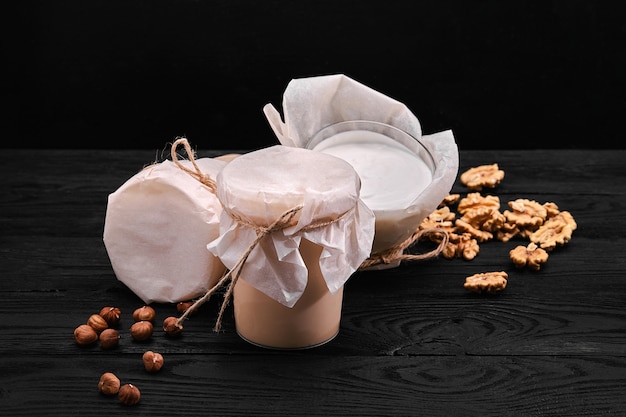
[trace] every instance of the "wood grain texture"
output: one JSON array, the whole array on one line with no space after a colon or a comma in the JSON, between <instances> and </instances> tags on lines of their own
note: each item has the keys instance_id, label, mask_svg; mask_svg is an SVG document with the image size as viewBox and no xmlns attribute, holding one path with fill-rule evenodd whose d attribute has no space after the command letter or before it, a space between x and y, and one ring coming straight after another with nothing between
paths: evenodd
<instances>
[{"instance_id":1,"label":"wood grain texture","mask_svg":"<svg viewBox=\"0 0 626 417\"><path fill-rule=\"evenodd\" d=\"M504 202L520 197L553 202L573 214L579 226L569 244L552 252L548 262L539 273L513 268L507 252L522 241L485 243L476 259L470 262L440 258L382 271L360 271L346 284L340 335L327 345L304 351L275 351L258 348L241 340L235 332L232 311L228 309L221 333L211 331L221 299L215 297L186 323L183 337L169 339L157 328L164 317L177 314L173 305L155 304L157 329L152 338L140 344L129 337L132 311L143 302L115 278L101 240L107 196L143 166L161 158L157 151L93 151L9 150L1 167L0 204L0 268L0 408L6 416L175 415L248 415L285 416L308 415L403 416L626 416L626 186L625 151L461 151L461 170L480 164L498 162L507 175L495 192ZM104 305L118 305L123 311L120 346L105 352L96 345L82 348L73 343L71 331ZM140 406L129 409L97 393L96 382L104 371L113 371L125 382L135 383L143 392ZM473 295L462 289L465 276L488 270L506 270L510 277L506 290L496 296ZM156 375L144 372L140 355L148 349L163 353L167 365ZM199 156L215 156L216 152L199 150ZM458 182L452 192L467 193Z\"/></svg>"}]
</instances>

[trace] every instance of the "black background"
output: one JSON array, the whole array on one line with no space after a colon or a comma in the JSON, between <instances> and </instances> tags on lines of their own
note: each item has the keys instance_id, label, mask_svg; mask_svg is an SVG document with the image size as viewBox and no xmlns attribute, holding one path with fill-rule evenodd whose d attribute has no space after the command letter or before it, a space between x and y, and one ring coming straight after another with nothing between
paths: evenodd
<instances>
[{"instance_id":1,"label":"black background","mask_svg":"<svg viewBox=\"0 0 626 417\"><path fill-rule=\"evenodd\" d=\"M3 116L4 147L160 149L177 136L187 136L193 146L203 149L253 149L278 143L261 110L268 101L280 108L283 91L290 79L341 72L406 104L419 118L425 134L452 128L460 149L549 148L624 148L622 117L626 104L626 14L621 2L579 0L557 1L349 1L125 0L75 0L67 1L19 1L16 12L5 15L16 27L5 41L5 90L9 105Z\"/></svg>"}]
</instances>

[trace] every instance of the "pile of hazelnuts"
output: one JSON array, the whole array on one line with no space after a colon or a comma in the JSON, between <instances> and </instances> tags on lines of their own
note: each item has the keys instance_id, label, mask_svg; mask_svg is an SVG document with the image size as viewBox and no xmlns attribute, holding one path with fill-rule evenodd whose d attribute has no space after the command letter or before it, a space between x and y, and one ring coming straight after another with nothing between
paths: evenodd
<instances>
[{"instance_id":1,"label":"pile of hazelnuts","mask_svg":"<svg viewBox=\"0 0 626 417\"><path fill-rule=\"evenodd\" d=\"M80 325L74 329L74 341L80 346L89 346L99 342L102 349L108 350L117 346L121 336L117 329L121 316L121 310L116 307L103 307L99 313L91 315L85 324ZM140 391L135 385L128 383L122 385L120 379L114 374L110 372L102 374L98 384L98 390L103 394L109 396L117 395L120 402L125 405L135 405L139 403L141 395ZM130 328L130 335L134 341L145 341L152 336L154 329L153 323L156 313L151 306L143 306L134 310L132 316L134 321ZM162 354L147 350L142 357L144 368L151 373L157 372L162 368L164 361ZM169 316L163 322L163 331L170 336L178 336L182 331L182 327L178 322L178 317ZM184 312L191 304L182 302L177 306L178 312Z\"/></svg>"},{"instance_id":2,"label":"pile of hazelnuts","mask_svg":"<svg viewBox=\"0 0 626 417\"><path fill-rule=\"evenodd\" d=\"M118 345L120 335L116 327L118 326L121 316L121 312L119 308L115 307L103 307L99 313L91 315L85 324L82 324L75 328L74 333L74 338L76 343L81 346L88 346L99 341L102 349L110 349ZM149 306L143 306L133 311L133 318L134 322L130 328L130 334L134 341L143 341L148 339L152 336L154 328L153 321L156 314L154 309ZM169 316L163 322L163 329L165 333L171 336L176 336L182 332L182 326L178 324L178 317Z\"/></svg>"},{"instance_id":3,"label":"pile of hazelnuts","mask_svg":"<svg viewBox=\"0 0 626 417\"><path fill-rule=\"evenodd\" d=\"M134 385L130 383L126 383L122 385L120 380L113 372L104 372L101 376L97 386L100 393L107 396L117 396L120 402L125 405L135 405L140 402L141 394L140 390ZM164 357L159 353L151 351L146 351L142 357L143 363L146 371L153 373L158 372L162 367L164 363Z\"/></svg>"}]
</instances>

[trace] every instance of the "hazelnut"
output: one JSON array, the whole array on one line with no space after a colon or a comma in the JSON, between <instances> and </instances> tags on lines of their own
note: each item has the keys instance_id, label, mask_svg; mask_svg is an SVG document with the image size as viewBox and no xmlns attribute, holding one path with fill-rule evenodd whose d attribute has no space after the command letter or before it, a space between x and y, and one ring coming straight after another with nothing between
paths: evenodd
<instances>
[{"instance_id":1,"label":"hazelnut","mask_svg":"<svg viewBox=\"0 0 626 417\"><path fill-rule=\"evenodd\" d=\"M183 330L183 326L178 322L178 318L176 317L170 316L165 319L163 323L163 329L166 334L170 336L175 336L179 335L182 331Z\"/></svg>"},{"instance_id":2,"label":"hazelnut","mask_svg":"<svg viewBox=\"0 0 626 417\"><path fill-rule=\"evenodd\" d=\"M75 342L79 345L84 346L89 345L93 343L98 340L98 335L94 329L90 326L86 324L82 324L77 327L74 331L74 336Z\"/></svg>"},{"instance_id":3,"label":"hazelnut","mask_svg":"<svg viewBox=\"0 0 626 417\"><path fill-rule=\"evenodd\" d=\"M176 306L178 313L182 314L183 313L191 307L194 303L193 301L180 301L182 302L178 302ZM197 310L193 310L190 314L195 314Z\"/></svg>"},{"instance_id":4,"label":"hazelnut","mask_svg":"<svg viewBox=\"0 0 626 417\"><path fill-rule=\"evenodd\" d=\"M148 339L152 336L153 330L153 324L149 321L138 321L133 324L130 329L130 333L133 339L137 341L143 341Z\"/></svg>"},{"instance_id":5,"label":"hazelnut","mask_svg":"<svg viewBox=\"0 0 626 417\"><path fill-rule=\"evenodd\" d=\"M89 318L87 322L87 324L93 328L97 333L101 333L101 332L109 327L108 324L104 318L98 314L92 314Z\"/></svg>"},{"instance_id":6,"label":"hazelnut","mask_svg":"<svg viewBox=\"0 0 626 417\"><path fill-rule=\"evenodd\" d=\"M102 394L107 395L113 395L118 394L121 384L119 378L113 373L108 372L103 374L100 378L98 385L98 389Z\"/></svg>"},{"instance_id":7,"label":"hazelnut","mask_svg":"<svg viewBox=\"0 0 626 417\"><path fill-rule=\"evenodd\" d=\"M121 315L121 310L116 307L103 307L100 312L99 315L104 318L104 320L108 323L109 327L115 327L119 323Z\"/></svg>"},{"instance_id":8,"label":"hazelnut","mask_svg":"<svg viewBox=\"0 0 626 417\"><path fill-rule=\"evenodd\" d=\"M118 399L122 404L130 406L138 404L141 396L140 391L137 387L131 384L125 384L120 387L118 394Z\"/></svg>"},{"instance_id":9,"label":"hazelnut","mask_svg":"<svg viewBox=\"0 0 626 417\"><path fill-rule=\"evenodd\" d=\"M162 367L164 363L163 356L159 353L151 351L146 351L142 357L143 361L146 371L151 372L158 372Z\"/></svg>"},{"instance_id":10,"label":"hazelnut","mask_svg":"<svg viewBox=\"0 0 626 417\"><path fill-rule=\"evenodd\" d=\"M135 321L151 321L154 319L155 315L155 311L152 307L148 306L143 306L139 308L138 308L134 311L132 316Z\"/></svg>"},{"instance_id":11,"label":"hazelnut","mask_svg":"<svg viewBox=\"0 0 626 417\"><path fill-rule=\"evenodd\" d=\"M104 330L99 336L100 344L103 349L110 349L118 345L120 337L118 330L108 328Z\"/></svg>"}]
</instances>

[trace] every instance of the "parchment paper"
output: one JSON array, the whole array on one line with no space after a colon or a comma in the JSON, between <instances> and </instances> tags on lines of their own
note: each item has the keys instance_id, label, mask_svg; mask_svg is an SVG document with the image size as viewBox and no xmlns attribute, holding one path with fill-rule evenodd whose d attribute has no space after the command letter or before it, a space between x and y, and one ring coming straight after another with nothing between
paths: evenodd
<instances>
[{"instance_id":1,"label":"parchment paper","mask_svg":"<svg viewBox=\"0 0 626 417\"><path fill-rule=\"evenodd\" d=\"M267 227L287 210L302 205L302 209L296 216L297 224L275 232L265 237L251 253L243 268L241 278L281 304L291 307L298 301L306 286L308 272L298 248L302 238L322 246L320 267L330 293L336 292L369 255L374 235L374 215L359 198L360 180L351 165L339 158L310 150L278 145L241 155L228 164L217 176L218 196L224 208L221 216L220 237L208 245L209 250L221 259L226 266L232 269L257 235L254 228L235 220L228 213L234 213L245 222ZM325 226L307 230L307 226L325 220L340 218Z\"/></svg>"},{"instance_id":2,"label":"parchment paper","mask_svg":"<svg viewBox=\"0 0 626 417\"><path fill-rule=\"evenodd\" d=\"M271 103L264 106L263 110L269 123L281 144L305 149L310 138L323 128L339 122L357 120L365 120L385 123L403 130L421 142L429 151L433 157L436 167L431 184L408 206L395 209L374 210L376 218L376 235L372 252L380 252L410 237L422 220L432 212L449 192L456 178L458 171L458 150L451 130L424 136L418 118L402 103L356 81L342 74L332 75L295 79L288 84L283 96L282 107L284 122L276 108Z\"/></svg>"},{"instance_id":3,"label":"parchment paper","mask_svg":"<svg viewBox=\"0 0 626 417\"><path fill-rule=\"evenodd\" d=\"M109 196L103 238L115 275L147 304L153 302L176 302L189 300L204 293L215 284L226 269L221 261L206 249L206 245L219 235L219 220L222 208L218 198L208 188L176 166L173 162L167 160L161 163L150 166L135 175ZM226 162L209 158L200 158L195 161L203 172L215 178ZM187 167L192 169L190 161L179 161Z\"/></svg>"}]
</instances>

